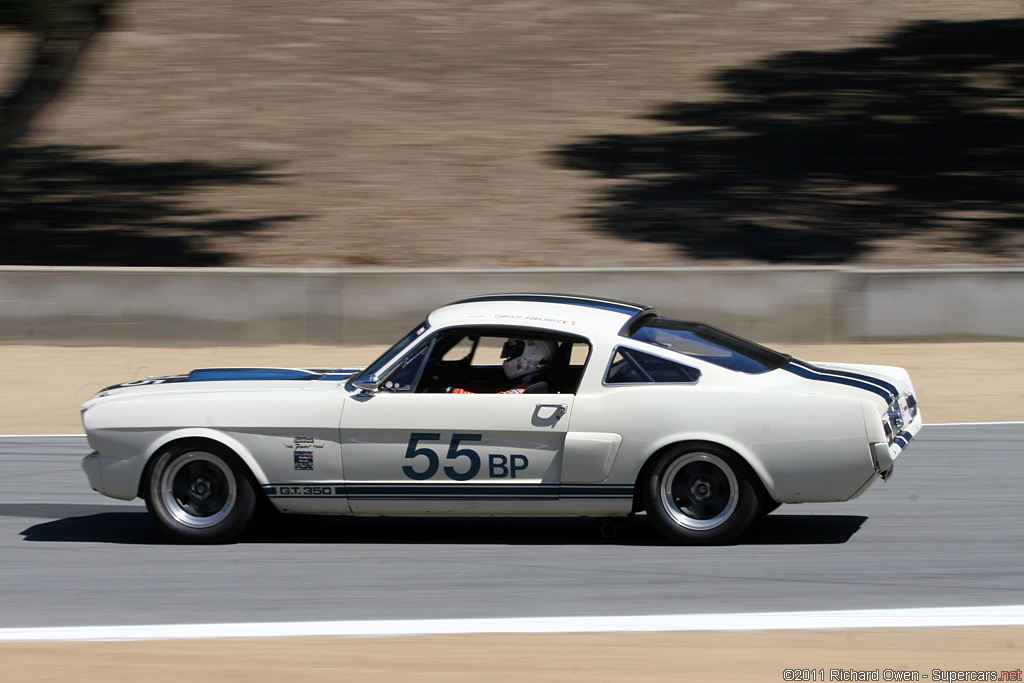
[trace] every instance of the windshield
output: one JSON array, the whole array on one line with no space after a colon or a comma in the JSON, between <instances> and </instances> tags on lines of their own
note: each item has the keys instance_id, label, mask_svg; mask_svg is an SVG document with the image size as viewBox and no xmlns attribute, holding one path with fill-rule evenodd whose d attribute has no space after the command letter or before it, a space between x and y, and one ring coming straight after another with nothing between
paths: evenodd
<instances>
[{"instance_id":1,"label":"windshield","mask_svg":"<svg viewBox=\"0 0 1024 683\"><path fill-rule=\"evenodd\" d=\"M363 380L367 380L375 375L379 375L380 371L401 354L421 337L429 328L428 322L424 321L400 340L360 373L351 379L350 383Z\"/></svg>"},{"instance_id":2,"label":"windshield","mask_svg":"<svg viewBox=\"0 0 1024 683\"><path fill-rule=\"evenodd\" d=\"M627 336L633 339L648 343L699 359L730 370L750 374L759 374L782 367L790 361L791 357L711 326L700 323L680 321L654 317Z\"/></svg>"}]
</instances>

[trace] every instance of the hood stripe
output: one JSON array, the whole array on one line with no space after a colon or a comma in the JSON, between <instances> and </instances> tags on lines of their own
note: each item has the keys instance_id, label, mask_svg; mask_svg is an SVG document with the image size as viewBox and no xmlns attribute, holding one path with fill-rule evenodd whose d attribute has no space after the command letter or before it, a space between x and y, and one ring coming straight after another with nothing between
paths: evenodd
<instances>
[{"instance_id":1,"label":"hood stripe","mask_svg":"<svg viewBox=\"0 0 1024 683\"><path fill-rule=\"evenodd\" d=\"M815 381L821 381L844 385L868 391L877 395L884 399L888 404L895 400L896 395L878 384L873 378L852 373L846 373L834 372L813 366L805 362L794 359L788 364L780 368L798 376Z\"/></svg>"},{"instance_id":2,"label":"hood stripe","mask_svg":"<svg viewBox=\"0 0 1024 683\"><path fill-rule=\"evenodd\" d=\"M326 370L316 369L260 368L204 368L193 370L189 374L160 377L149 377L105 387L102 391L150 385L171 384L190 382L257 381L279 380L284 381L301 381L318 380L341 381L347 379L360 370L346 368Z\"/></svg>"},{"instance_id":3,"label":"hood stripe","mask_svg":"<svg viewBox=\"0 0 1024 683\"><path fill-rule=\"evenodd\" d=\"M310 380L317 379L324 373L295 369L271 368L206 368L194 370L188 376L188 382L217 381L248 381L271 380Z\"/></svg>"}]
</instances>

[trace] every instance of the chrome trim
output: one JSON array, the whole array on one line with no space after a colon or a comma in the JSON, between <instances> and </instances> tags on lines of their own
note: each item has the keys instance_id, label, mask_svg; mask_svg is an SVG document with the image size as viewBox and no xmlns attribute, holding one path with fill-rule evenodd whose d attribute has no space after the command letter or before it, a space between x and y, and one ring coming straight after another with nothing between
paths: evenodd
<instances>
[{"instance_id":1,"label":"chrome trim","mask_svg":"<svg viewBox=\"0 0 1024 683\"><path fill-rule=\"evenodd\" d=\"M556 414L560 417L566 414L568 410L568 404L564 403L536 403L536 409L539 410L545 408L550 408L555 410Z\"/></svg>"},{"instance_id":2,"label":"chrome trim","mask_svg":"<svg viewBox=\"0 0 1024 683\"><path fill-rule=\"evenodd\" d=\"M739 497L739 484L736 476L731 467L716 454L705 452L694 452L683 455L672 462L660 478L658 494L664 509L674 522L683 528L696 531L704 531L716 528L730 518L738 505ZM686 482L690 484L688 492L689 506L681 506L676 499L676 476L684 476L684 471L692 465L710 467L718 470L718 474L710 478L706 475L686 478ZM694 515L690 508L713 498L718 498L722 506L710 516ZM724 483L726 489L724 502L716 486Z\"/></svg>"},{"instance_id":3,"label":"chrome trim","mask_svg":"<svg viewBox=\"0 0 1024 683\"><path fill-rule=\"evenodd\" d=\"M215 526L227 518L234 508L238 493L238 487L232 470L223 459L212 453L196 449L177 458L159 476L157 494L168 514L179 524L194 529L207 529ZM220 505L214 508L207 505L207 498L212 499L213 505ZM200 472L190 470L195 465L199 465Z\"/></svg>"}]
</instances>

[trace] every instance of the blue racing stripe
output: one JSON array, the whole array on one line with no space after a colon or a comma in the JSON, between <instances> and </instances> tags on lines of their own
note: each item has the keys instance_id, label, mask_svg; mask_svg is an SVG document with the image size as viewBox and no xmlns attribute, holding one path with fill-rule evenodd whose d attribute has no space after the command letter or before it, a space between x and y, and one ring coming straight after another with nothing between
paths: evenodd
<instances>
[{"instance_id":1,"label":"blue racing stripe","mask_svg":"<svg viewBox=\"0 0 1024 683\"><path fill-rule=\"evenodd\" d=\"M484 500L553 499L558 497L558 484L526 484L520 485L498 484L433 485L425 484L363 484L350 482L346 484L349 498L361 500L408 500L431 499L458 500Z\"/></svg>"},{"instance_id":2,"label":"blue racing stripe","mask_svg":"<svg viewBox=\"0 0 1024 683\"><path fill-rule=\"evenodd\" d=\"M782 369L796 375L810 380L828 382L853 387L874 393L884 399L888 405L896 397L888 391L867 378L855 377L850 377L815 367L804 362L795 359L788 364L782 367Z\"/></svg>"},{"instance_id":3,"label":"blue racing stripe","mask_svg":"<svg viewBox=\"0 0 1024 683\"><path fill-rule=\"evenodd\" d=\"M310 380L319 378L322 373L308 371L307 370L278 368L208 368L193 370L188 376L188 382L215 381L247 381L270 380Z\"/></svg>"},{"instance_id":4,"label":"blue racing stripe","mask_svg":"<svg viewBox=\"0 0 1024 683\"><path fill-rule=\"evenodd\" d=\"M563 484L559 491L559 498L568 499L614 499L633 498L633 485L612 485L590 484L585 485Z\"/></svg>"},{"instance_id":5,"label":"blue racing stripe","mask_svg":"<svg viewBox=\"0 0 1024 683\"><path fill-rule=\"evenodd\" d=\"M899 389L894 385L882 379L872 376L854 372L816 366L804 361L796 359L792 361L805 367L825 374L861 380L881 387L889 391L893 401L899 396Z\"/></svg>"},{"instance_id":6,"label":"blue racing stripe","mask_svg":"<svg viewBox=\"0 0 1024 683\"><path fill-rule=\"evenodd\" d=\"M443 484L429 485L421 483L402 484L319 482L285 484L275 483L262 486L265 493L271 497L298 497L307 498L346 497L353 500L546 500L559 498L577 500L602 500L631 499L634 488L630 485L582 484L559 485L555 483L527 484L488 483L474 484ZM318 492L314 494L305 493L304 489L311 487L319 488L333 487L333 495Z\"/></svg>"}]
</instances>

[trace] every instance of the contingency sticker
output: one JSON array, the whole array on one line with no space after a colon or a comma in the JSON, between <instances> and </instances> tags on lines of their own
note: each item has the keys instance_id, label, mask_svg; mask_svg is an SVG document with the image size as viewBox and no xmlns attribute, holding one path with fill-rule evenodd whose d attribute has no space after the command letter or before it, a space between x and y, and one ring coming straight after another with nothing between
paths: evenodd
<instances>
[{"instance_id":1,"label":"contingency sticker","mask_svg":"<svg viewBox=\"0 0 1024 683\"><path fill-rule=\"evenodd\" d=\"M294 437L292 441L284 443L284 447L292 451L294 459L294 470L310 471L314 470L314 454L317 449L324 449L324 443L318 443L314 437L301 436L299 437Z\"/></svg>"},{"instance_id":2,"label":"contingency sticker","mask_svg":"<svg viewBox=\"0 0 1024 683\"><path fill-rule=\"evenodd\" d=\"M312 451L306 451L296 450L294 453L294 470L301 470L310 471L314 470L314 455Z\"/></svg>"}]
</instances>

